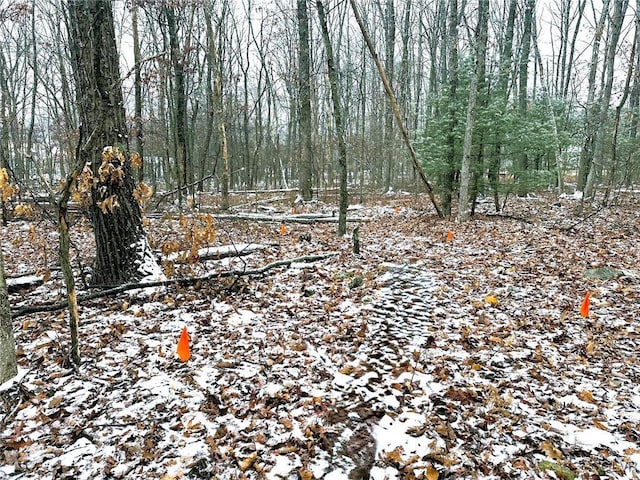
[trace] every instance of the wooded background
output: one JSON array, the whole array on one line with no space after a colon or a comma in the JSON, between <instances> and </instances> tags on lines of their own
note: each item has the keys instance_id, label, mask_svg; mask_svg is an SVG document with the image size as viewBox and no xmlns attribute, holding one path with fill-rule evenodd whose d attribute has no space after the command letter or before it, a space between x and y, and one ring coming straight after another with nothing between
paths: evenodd
<instances>
[{"instance_id":1,"label":"wooded background","mask_svg":"<svg viewBox=\"0 0 640 480\"><path fill-rule=\"evenodd\" d=\"M416 171L405 149L377 71L347 1L258 0L112 1L131 151L138 151L144 160L138 175L157 190L178 190L181 202L201 191L298 188L303 199L339 185L339 145L318 7L324 5L328 35L333 52L346 151L348 184L351 193L422 188ZM466 2L459 0L370 0L356 3L396 97L412 142L447 216L460 190L472 207L479 195L493 196L497 210L505 193L525 194L538 188L561 187L567 178L589 198L599 184L606 195L637 180L639 170L637 150L640 103L640 62L635 48L640 34L638 8L625 1L518 0ZM43 178L54 184L72 170L79 138L79 120L68 37L69 19L66 2L59 0L4 1L0 2L0 167L6 168L23 193L40 190Z\"/></svg>"}]
</instances>

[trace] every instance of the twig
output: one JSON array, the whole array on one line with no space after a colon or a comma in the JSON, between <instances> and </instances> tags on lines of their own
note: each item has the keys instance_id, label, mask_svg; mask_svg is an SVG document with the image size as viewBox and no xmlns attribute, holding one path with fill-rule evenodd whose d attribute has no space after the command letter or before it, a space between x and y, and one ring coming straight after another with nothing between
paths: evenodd
<instances>
[{"instance_id":1,"label":"twig","mask_svg":"<svg viewBox=\"0 0 640 480\"><path fill-rule=\"evenodd\" d=\"M580 219L573 224L568 227L563 228L560 230L564 232L568 232L570 231L580 224L583 223L590 218L600 213L605 207L602 205L599 209Z\"/></svg>"},{"instance_id":2,"label":"twig","mask_svg":"<svg viewBox=\"0 0 640 480\"><path fill-rule=\"evenodd\" d=\"M212 272L206 275L198 277L190 277L150 282L132 283L126 284L92 293L82 295L78 295L77 300L78 304L91 300L117 294L131 290L176 285L187 286L222 278L246 276L254 276L261 275L273 269L284 266L289 266L293 263L309 263L329 258L338 255L338 252L331 252L323 254L310 255L289 259L279 260L268 264L258 268L245 270L232 270L220 272ZM67 307L68 301L38 305L12 309L12 318L16 318L33 313L58 311Z\"/></svg>"}]
</instances>

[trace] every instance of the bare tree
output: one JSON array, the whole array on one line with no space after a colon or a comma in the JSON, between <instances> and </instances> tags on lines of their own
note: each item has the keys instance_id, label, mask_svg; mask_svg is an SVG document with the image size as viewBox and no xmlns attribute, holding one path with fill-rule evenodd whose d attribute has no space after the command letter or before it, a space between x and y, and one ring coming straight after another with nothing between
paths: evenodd
<instances>
[{"instance_id":1,"label":"bare tree","mask_svg":"<svg viewBox=\"0 0 640 480\"><path fill-rule=\"evenodd\" d=\"M344 127L342 117L342 112L338 87L338 76L334 59L333 49L328 30L326 17L323 4L321 0L316 1L327 62L328 73L333 109L338 145L338 156L340 179L340 195L339 206L338 235L346 235L346 229L348 202L347 179L347 153L345 141Z\"/></svg>"},{"instance_id":2,"label":"bare tree","mask_svg":"<svg viewBox=\"0 0 640 480\"><path fill-rule=\"evenodd\" d=\"M479 0L478 9L478 22L476 30L475 55L475 64L474 71L470 88L470 94L467 109L467 113L460 178L459 203L457 217L457 222L463 222L467 220L469 216L469 202L470 196L469 192L472 175L471 165L472 157L472 142L473 138L477 103L478 101L480 78L485 73L486 53L488 34L488 26L489 0Z\"/></svg>"},{"instance_id":3,"label":"bare tree","mask_svg":"<svg viewBox=\"0 0 640 480\"><path fill-rule=\"evenodd\" d=\"M299 87L298 110L301 158L299 166L299 193L303 200L310 200L312 196L312 164L313 158L311 112L310 60L309 29L309 23L306 0L297 0L297 14L299 39L298 62L298 77Z\"/></svg>"}]
</instances>

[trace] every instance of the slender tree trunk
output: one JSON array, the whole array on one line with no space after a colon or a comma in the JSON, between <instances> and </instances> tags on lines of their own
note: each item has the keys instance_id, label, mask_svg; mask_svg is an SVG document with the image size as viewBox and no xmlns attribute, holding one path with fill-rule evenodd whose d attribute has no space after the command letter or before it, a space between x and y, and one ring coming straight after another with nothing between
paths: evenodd
<instances>
[{"instance_id":1,"label":"slender tree trunk","mask_svg":"<svg viewBox=\"0 0 640 480\"><path fill-rule=\"evenodd\" d=\"M618 135L622 109L626 103L629 95L631 80L634 71L635 59L637 48L637 39L634 35L634 39L630 56L628 69L622 96L616 108L614 119L611 143L611 164L607 186L604 197L603 203L608 203L610 193L615 186L618 167L618 156L617 151Z\"/></svg>"},{"instance_id":2,"label":"slender tree trunk","mask_svg":"<svg viewBox=\"0 0 640 480\"><path fill-rule=\"evenodd\" d=\"M597 122L599 118L599 109L600 103L595 101L596 83L596 78L598 67L600 49L600 45L602 38L609 8L609 0L605 0L603 5L601 14L594 35L588 80L588 87L587 100L585 110L585 122L583 139L579 162L577 178L577 190L583 193L583 199L587 181L587 177L590 170L594 155L595 137L597 133Z\"/></svg>"},{"instance_id":3,"label":"slender tree trunk","mask_svg":"<svg viewBox=\"0 0 640 480\"><path fill-rule=\"evenodd\" d=\"M134 139L134 151L138 153L141 159L144 159L144 138L142 112L143 105L142 94L141 61L142 63L138 26L138 5L134 1L131 8L134 63ZM137 177L138 181L142 181L144 177L144 172L143 163L141 162L138 168Z\"/></svg>"},{"instance_id":4,"label":"slender tree trunk","mask_svg":"<svg viewBox=\"0 0 640 480\"><path fill-rule=\"evenodd\" d=\"M298 64L298 85L299 89L298 106L298 111L300 142L299 185L299 193L302 199L306 201L311 200L313 195L312 186L312 132L311 109L310 64L309 23L306 0L297 0L297 14L299 39Z\"/></svg>"},{"instance_id":5,"label":"slender tree trunk","mask_svg":"<svg viewBox=\"0 0 640 480\"><path fill-rule=\"evenodd\" d=\"M215 115L221 148L222 166L223 167L221 179L222 201L221 206L222 210L228 210L229 206L229 186L230 182L229 167L229 160L226 129L222 93L222 75L221 66L215 41L215 39L212 35L209 39L209 47L208 54L214 78L213 81L213 101L215 108Z\"/></svg>"},{"instance_id":6,"label":"slender tree trunk","mask_svg":"<svg viewBox=\"0 0 640 480\"><path fill-rule=\"evenodd\" d=\"M170 49L170 55L174 78L173 99L175 103L175 107L173 112L174 123L174 135L177 156L176 163L178 182L178 196L180 208L184 201L184 195L188 194L187 183L188 185L187 168L187 140L186 136L187 122L184 59L180 49L176 20L174 7L168 5L165 9L165 14L167 21Z\"/></svg>"},{"instance_id":7,"label":"slender tree trunk","mask_svg":"<svg viewBox=\"0 0 640 480\"><path fill-rule=\"evenodd\" d=\"M385 70L390 86L393 88L395 81L395 50L396 20L394 0L386 0L385 5L384 25L385 37ZM393 110L389 102L385 102L384 125L384 161L385 165L384 180L384 188L386 192L392 188L395 159L394 143L395 133L393 126Z\"/></svg>"},{"instance_id":8,"label":"slender tree trunk","mask_svg":"<svg viewBox=\"0 0 640 480\"><path fill-rule=\"evenodd\" d=\"M462 222L466 221L469 216L469 191L472 174L471 164L472 154L472 143L474 130L476 107L479 93L480 75L484 75L485 70L488 29L489 0L479 0L478 19L478 25L476 31L475 54L475 68L470 89L470 93L467 111L460 180L459 204L458 208L457 221Z\"/></svg>"},{"instance_id":9,"label":"slender tree trunk","mask_svg":"<svg viewBox=\"0 0 640 480\"><path fill-rule=\"evenodd\" d=\"M342 111L340 103L340 97L338 89L338 76L334 59L333 48L329 35L325 13L323 4L321 0L317 0L316 2L326 55L328 72L333 108L334 118L338 143L338 155L340 183L340 191L338 229L338 235L346 235L348 201L347 180L347 154L342 116Z\"/></svg>"},{"instance_id":10,"label":"slender tree trunk","mask_svg":"<svg viewBox=\"0 0 640 480\"><path fill-rule=\"evenodd\" d=\"M569 57L564 74L564 83L562 89L562 98L566 99L568 95L574 60L577 40L579 33L584 11L586 4L586 0L578 3L578 10L576 22L569 51Z\"/></svg>"},{"instance_id":11,"label":"slender tree trunk","mask_svg":"<svg viewBox=\"0 0 640 480\"><path fill-rule=\"evenodd\" d=\"M535 0L527 0L524 15L524 29L522 37L520 57L519 61L518 82L518 112L523 122L526 117L528 108L528 92L527 92L529 72L529 61L531 46L532 31L535 8ZM524 196L528 192L530 187L528 179L529 162L528 153L525 151L519 154L517 174L518 174L518 194Z\"/></svg>"},{"instance_id":12,"label":"slender tree trunk","mask_svg":"<svg viewBox=\"0 0 640 480\"><path fill-rule=\"evenodd\" d=\"M8 299L8 293L6 281L2 249L2 239L0 236L0 384L1 384L17 375L16 351L10 307Z\"/></svg>"},{"instance_id":13,"label":"slender tree trunk","mask_svg":"<svg viewBox=\"0 0 640 480\"><path fill-rule=\"evenodd\" d=\"M79 346L79 312L74 277L70 257L70 234L67 220L68 202L70 197L72 185L75 185L81 172L82 165L78 165L78 167L71 172L67 180L61 196L57 203L58 217L59 249L59 258L67 293L69 316L69 324L71 344L70 347L70 358L74 365L80 365L81 361Z\"/></svg>"},{"instance_id":14,"label":"slender tree trunk","mask_svg":"<svg viewBox=\"0 0 640 480\"><path fill-rule=\"evenodd\" d=\"M9 162L9 143L10 145L8 118L9 120L8 109L8 98L10 94L6 77L6 59L1 48L0 51L0 169L4 169L10 173ZM7 209L5 200L0 195L0 211L2 218L2 225L7 226Z\"/></svg>"},{"instance_id":15,"label":"slender tree trunk","mask_svg":"<svg viewBox=\"0 0 640 480\"><path fill-rule=\"evenodd\" d=\"M207 36L207 53L206 88L206 96L207 100L206 104L205 127L205 132L200 161L200 181L198 185L198 190L203 192L204 188L203 178L204 178L210 152L211 140L213 133L213 129L215 122L216 108L214 95L213 74L214 67L213 62L213 55L217 56L217 52L212 51L218 46L215 41L216 35L213 29L210 8L207 4L204 9L205 20Z\"/></svg>"},{"instance_id":16,"label":"slender tree trunk","mask_svg":"<svg viewBox=\"0 0 640 480\"><path fill-rule=\"evenodd\" d=\"M498 84L496 88L499 99L499 108L500 114L505 114L509 96L509 88L508 88L513 52L513 40L516 14L517 0L510 0L505 31L501 38L500 53L500 66L498 78ZM488 166L488 180L492 191L495 210L500 212L501 206L499 196L501 158L503 138L499 136L494 143L493 154Z\"/></svg>"},{"instance_id":17,"label":"slender tree trunk","mask_svg":"<svg viewBox=\"0 0 640 480\"><path fill-rule=\"evenodd\" d=\"M456 174L458 170L455 147L456 139L456 130L458 126L457 91L459 79L458 58L458 27L459 23L458 0L449 0L449 18L447 39L448 87L448 127L446 137L446 144L445 159L446 165L442 180L443 190L442 209L446 218L451 216L452 203L455 186Z\"/></svg>"}]
</instances>

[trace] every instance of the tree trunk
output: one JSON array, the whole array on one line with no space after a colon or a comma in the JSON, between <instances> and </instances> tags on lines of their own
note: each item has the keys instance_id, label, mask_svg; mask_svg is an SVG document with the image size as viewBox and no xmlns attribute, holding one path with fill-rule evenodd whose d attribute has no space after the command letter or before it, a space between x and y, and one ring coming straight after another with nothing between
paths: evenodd
<instances>
[{"instance_id":1,"label":"tree trunk","mask_svg":"<svg viewBox=\"0 0 640 480\"><path fill-rule=\"evenodd\" d=\"M529 73L528 67L531 47L531 43L533 22L533 16L535 9L535 0L527 0L524 16L524 29L522 37L519 64L518 78L519 82L518 89L518 110L522 123L526 117L528 108L528 94L527 90ZM528 192L530 187L528 179L529 162L528 153L524 151L519 154L517 171L518 181L518 194L524 196Z\"/></svg>"},{"instance_id":2,"label":"tree trunk","mask_svg":"<svg viewBox=\"0 0 640 480\"><path fill-rule=\"evenodd\" d=\"M142 110L142 92L141 63L140 44L138 28L138 5L134 1L131 8L132 22L133 50L134 56L134 100L135 108L133 124L134 123L135 142L134 151L138 153L140 159L144 159L144 150ZM141 162L138 168L137 177L138 181L142 181L144 177L144 172L143 163Z\"/></svg>"},{"instance_id":3,"label":"tree trunk","mask_svg":"<svg viewBox=\"0 0 640 480\"><path fill-rule=\"evenodd\" d=\"M3 241L0 236L0 384L1 384L17 375L16 350L10 308L9 304L7 287L4 270L4 266L1 241Z\"/></svg>"},{"instance_id":4,"label":"tree trunk","mask_svg":"<svg viewBox=\"0 0 640 480\"><path fill-rule=\"evenodd\" d=\"M68 4L70 16L70 29L69 38L76 85L77 104L81 123L79 145L77 152L79 163L84 166L89 198L86 205L93 228L97 251L92 283L113 285L137 279L156 271L151 271L158 266L153 259L142 225L140 208L133 195L134 187L130 162L125 156L128 149L127 128L122 95L111 2L96 0L70 0Z\"/></svg>"},{"instance_id":5,"label":"tree trunk","mask_svg":"<svg viewBox=\"0 0 640 480\"><path fill-rule=\"evenodd\" d=\"M585 108L585 122L583 139L579 162L577 177L577 191L584 192L587 182L587 177L590 170L594 155L595 138L598 128L597 123L599 116L599 103L595 101L596 83L596 78L598 67L600 48L603 33L609 7L609 0L605 0L602 9L601 15L595 30L592 49L592 53L588 78L588 89L587 100Z\"/></svg>"},{"instance_id":6,"label":"tree trunk","mask_svg":"<svg viewBox=\"0 0 640 480\"><path fill-rule=\"evenodd\" d=\"M455 183L456 173L458 169L456 160L455 143L455 132L458 125L457 114L457 90L459 78L458 63L458 27L459 23L458 4L457 0L449 0L449 16L447 40L447 48L448 56L447 60L448 68L448 128L446 136L446 142L445 159L446 165L442 180L443 190L442 208L445 217L450 217Z\"/></svg>"},{"instance_id":7,"label":"tree trunk","mask_svg":"<svg viewBox=\"0 0 640 480\"><path fill-rule=\"evenodd\" d=\"M508 86L512 60L513 50L513 39L516 14L517 0L510 0L505 30L502 36L500 46L500 66L496 90L499 97L499 113L503 115L506 111L509 95L509 91ZM488 166L488 180L492 191L495 211L500 211L501 207L499 196L499 180L503 138L499 136L494 143L493 154Z\"/></svg>"},{"instance_id":8,"label":"tree trunk","mask_svg":"<svg viewBox=\"0 0 640 480\"><path fill-rule=\"evenodd\" d=\"M213 75L213 81L212 98L215 111L215 115L221 148L222 166L221 186L222 194L221 210L229 210L229 185L230 181L229 174L229 159L227 143L227 137L224 113L222 91L222 76L221 65L218 56L218 51L215 42L215 38L212 34L209 38L208 55L208 59ZM210 26L210 14L207 19Z\"/></svg>"},{"instance_id":9,"label":"tree trunk","mask_svg":"<svg viewBox=\"0 0 640 480\"><path fill-rule=\"evenodd\" d=\"M395 13L394 0L386 0L385 5L384 23L385 49L385 70L389 83L392 88L395 82L395 46L396 18ZM385 102L384 127L384 162L385 166L384 179L384 188L386 192L392 189L395 158L394 145L395 132L393 126L393 111L389 102Z\"/></svg>"},{"instance_id":10,"label":"tree trunk","mask_svg":"<svg viewBox=\"0 0 640 480\"><path fill-rule=\"evenodd\" d=\"M611 17L609 30L607 40L607 47L605 61L603 68L606 73L603 77L604 83L600 100L599 115L597 118L593 156L584 190L584 198L591 198L592 196L598 169L602 168L602 164L604 155L605 131L605 127L608 123L609 111L609 106L611 98L614 78L614 72L616 55L625 13L628 5L628 0L614 0L614 11Z\"/></svg>"},{"instance_id":11,"label":"tree trunk","mask_svg":"<svg viewBox=\"0 0 640 480\"><path fill-rule=\"evenodd\" d=\"M334 57L332 45L329 35L325 13L323 4L321 0L317 0L316 4L318 12L321 30L326 53L328 73L333 107L334 118L338 143L338 156L340 180L338 235L346 235L348 201L347 180L347 153L345 141L344 128L338 88L338 77L334 61Z\"/></svg>"},{"instance_id":12,"label":"tree trunk","mask_svg":"<svg viewBox=\"0 0 640 480\"><path fill-rule=\"evenodd\" d=\"M175 107L172 112L173 118L173 134L175 141L177 158L175 159L178 182L178 196L180 208L182 207L184 199L183 195L188 194L187 187L188 182L187 171L187 140L186 136L187 122L184 61L180 48L175 13L174 8L169 6L165 8L165 14L167 21L170 51L170 55L174 78L174 87L173 92Z\"/></svg>"},{"instance_id":13,"label":"tree trunk","mask_svg":"<svg viewBox=\"0 0 640 480\"><path fill-rule=\"evenodd\" d=\"M299 88L298 111L300 142L299 187L299 193L302 199L307 201L312 199L312 135L311 108L310 67L309 24L306 0L297 0L297 14L299 39L298 66L298 84Z\"/></svg>"},{"instance_id":14,"label":"tree trunk","mask_svg":"<svg viewBox=\"0 0 640 480\"><path fill-rule=\"evenodd\" d=\"M470 93L467 112L460 179L460 184L459 201L457 219L458 222L463 222L467 220L469 216L469 191L472 174L471 170L472 144L477 101L478 100L480 77L485 71L487 39L488 37L488 24L489 0L479 0L478 21L478 25L476 30L475 63L475 69L470 88Z\"/></svg>"}]
</instances>

